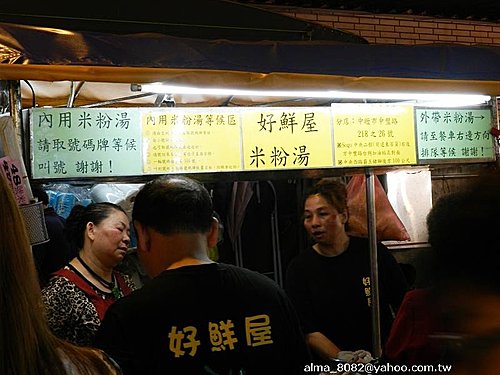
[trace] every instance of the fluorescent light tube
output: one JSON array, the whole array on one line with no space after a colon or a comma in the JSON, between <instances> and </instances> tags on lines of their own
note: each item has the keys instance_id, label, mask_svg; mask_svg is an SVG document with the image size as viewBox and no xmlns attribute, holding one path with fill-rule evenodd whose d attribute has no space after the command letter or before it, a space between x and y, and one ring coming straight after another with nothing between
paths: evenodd
<instances>
[{"instance_id":1,"label":"fluorescent light tube","mask_svg":"<svg viewBox=\"0 0 500 375\"><path fill-rule=\"evenodd\" d=\"M297 90L253 90L229 88L210 88L169 85L157 83L150 84L131 84L131 91L171 94L196 95L229 96L275 97L313 98L351 99L370 100L390 100L415 101L426 105L430 104L421 102L430 102L434 105L449 106L460 106L478 104L485 104L492 98L488 95L472 94L435 94L400 92L356 92L329 90L323 91Z\"/></svg>"}]
</instances>

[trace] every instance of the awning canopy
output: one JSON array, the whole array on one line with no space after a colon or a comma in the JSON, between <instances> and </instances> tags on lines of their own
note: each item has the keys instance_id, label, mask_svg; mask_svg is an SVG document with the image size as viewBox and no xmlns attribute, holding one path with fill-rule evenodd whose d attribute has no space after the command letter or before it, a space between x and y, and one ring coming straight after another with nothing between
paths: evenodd
<instances>
[{"instance_id":1,"label":"awning canopy","mask_svg":"<svg viewBox=\"0 0 500 375\"><path fill-rule=\"evenodd\" d=\"M496 95L500 94L500 48L491 46L425 45L412 46L341 43L329 40L314 41L234 41L223 39L212 40L177 37L155 33L129 34L113 34L98 32L80 32L23 25L0 23L0 76L4 80L23 80L23 97L29 105L34 94L38 105L66 105L72 82L84 82L76 97L75 106L84 105L134 95L130 88L131 83L165 82L180 85L258 89L344 90L351 91L401 91L473 93ZM201 105L205 106L270 104L268 98L210 98L198 96L175 97L178 105ZM153 105L154 97L124 101L121 105ZM299 103L307 105L322 103L306 99Z\"/></svg>"}]
</instances>

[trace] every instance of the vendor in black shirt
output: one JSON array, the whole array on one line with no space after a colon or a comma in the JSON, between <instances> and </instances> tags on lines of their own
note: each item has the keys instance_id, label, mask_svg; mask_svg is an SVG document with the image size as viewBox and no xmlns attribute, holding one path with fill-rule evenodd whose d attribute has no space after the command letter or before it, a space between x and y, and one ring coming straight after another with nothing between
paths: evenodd
<instances>
[{"instance_id":1,"label":"vendor in black shirt","mask_svg":"<svg viewBox=\"0 0 500 375\"><path fill-rule=\"evenodd\" d=\"M372 287L369 244L368 239L349 236L346 232L346 224L348 220L347 197L345 184L333 178L327 178L319 181L305 196L303 217L305 229L314 241L314 245L302 252L290 262L287 270L285 287L300 316L308 345L317 358L327 361L336 357L339 351L353 351L362 350L373 352L372 343ZM379 290L382 341L387 338L393 319L393 312L397 310L407 289L405 277L395 259L382 244L378 244Z\"/></svg>"}]
</instances>

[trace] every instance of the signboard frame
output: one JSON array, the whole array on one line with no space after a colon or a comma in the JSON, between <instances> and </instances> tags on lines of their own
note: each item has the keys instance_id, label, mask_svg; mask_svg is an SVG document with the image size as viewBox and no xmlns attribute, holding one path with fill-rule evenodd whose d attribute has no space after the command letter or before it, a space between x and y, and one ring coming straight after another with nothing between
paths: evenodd
<instances>
[{"instance_id":1,"label":"signboard frame","mask_svg":"<svg viewBox=\"0 0 500 375\"><path fill-rule=\"evenodd\" d=\"M450 110L447 108L442 108L422 106L415 106L414 110L415 112L415 134L416 144L417 160L419 165L450 164L466 164L475 163L492 162L496 161L496 144L493 135L489 132L493 123L493 110L492 106L483 105L479 106L468 106L453 108L452 111L473 111L475 110L488 111L490 116L488 129L484 129L485 133L487 131L490 138L492 154L491 156L477 157L468 157L462 158L458 157L454 158L430 158L420 157L421 153L422 141L421 141L419 125L419 117L418 115L420 111L430 110L437 111L441 111Z\"/></svg>"},{"instance_id":2,"label":"signboard frame","mask_svg":"<svg viewBox=\"0 0 500 375\"><path fill-rule=\"evenodd\" d=\"M36 180L130 180L165 174L188 174L194 176L213 175L237 178L248 175L253 176L256 172L262 175L272 175L277 172L291 177L298 174L319 175L328 170L340 170L339 175L363 168L390 169L435 164L454 164L495 162L497 157L497 146L493 135L489 133L494 118L492 107L487 105L450 108L429 107L410 105L412 118L410 131L412 136L415 158L398 164L389 164L382 162L358 165L352 164L338 165L336 143L338 139L345 138L348 130L343 129L344 135L336 134L337 127L335 109L343 104L334 104L323 107L258 107L254 108L194 107L166 108L162 107L76 108L33 108L29 110L31 179ZM134 128L129 135L136 137L137 149L122 159L121 155L107 156L103 163L107 168L102 173L58 175L47 173L35 173L40 152L34 148L40 147L38 135L47 129L38 131L41 120L35 120L35 114L44 112L48 114L73 113L77 116L101 112L116 120L121 112L129 112L132 121L127 129ZM491 150L486 157L449 158L421 158L422 141L420 135L423 125L419 125L418 116L429 109L437 113L445 111L480 111L489 113L481 129L483 137L488 134L487 146L491 143ZM202 151L217 155L217 165L213 160L196 159L198 152L189 154L191 167L173 168L162 170L161 163L169 162L155 156L150 160L146 156L147 143L157 142L168 145L173 145L170 135L150 135L146 130L148 117L155 116L158 123L163 118L178 118L175 125L181 129L184 124L182 118L196 115L210 117L221 113L234 118L238 127L238 137L224 137L222 143L217 139L211 141L214 135L206 137L184 131L180 142L188 148L196 147ZM281 149L288 156L297 158L297 139L315 154L322 154L323 160L311 165L292 165L292 160L286 165L274 165L270 162L263 168L253 168L249 161L249 155L256 146L266 148ZM353 121L366 121L364 113L370 113L371 109L379 106L382 112L378 120L392 117L390 113L383 113L384 106L388 108L407 107L408 103L344 103L350 106L359 106L359 113ZM310 140L297 138L296 134L306 122L306 113L313 116L318 115L318 124L323 126L321 143L315 137ZM276 113L274 125L276 130L272 135L266 122L270 113ZM399 120L393 120L390 125L379 123L370 126L381 131L386 127L399 126ZM228 152L228 159L233 159L228 168L217 167ZM57 139L58 131L55 126L47 133ZM197 125L208 129L216 125L204 122ZM158 162L161 168L154 170L151 166L151 160ZM410 126L406 117L402 117L405 130ZM75 121L72 131L75 135L80 131ZM116 137L127 132L118 133L113 129L112 137ZM404 138L404 133L394 138L400 141ZM352 132L359 128L359 123L354 124ZM162 124L167 133L170 125ZM68 158L67 162L75 164L74 160ZM237 144L228 146L233 139ZM95 124L92 133L99 129ZM355 150L362 153L362 148ZM249 125L254 129L249 131ZM201 161L203 166L198 168ZM121 169L114 167L120 165ZM96 153L92 157L97 158Z\"/></svg>"}]
</instances>

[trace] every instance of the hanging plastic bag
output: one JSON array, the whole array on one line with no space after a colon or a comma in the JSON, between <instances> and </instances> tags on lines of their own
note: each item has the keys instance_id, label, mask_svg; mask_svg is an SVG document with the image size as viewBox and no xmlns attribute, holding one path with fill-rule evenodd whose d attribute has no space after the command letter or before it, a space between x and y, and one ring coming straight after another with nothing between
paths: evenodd
<instances>
[{"instance_id":1,"label":"hanging plastic bag","mask_svg":"<svg viewBox=\"0 0 500 375\"><path fill-rule=\"evenodd\" d=\"M384 241L389 240L404 241L411 239L404 225L397 215L389 201L381 183L378 178L374 178L374 187L377 241ZM352 176L347 185L347 197L349 213L349 219L347 225L347 231L350 235L362 237L368 237L367 216L366 187L366 176L362 174Z\"/></svg>"}]
</instances>

